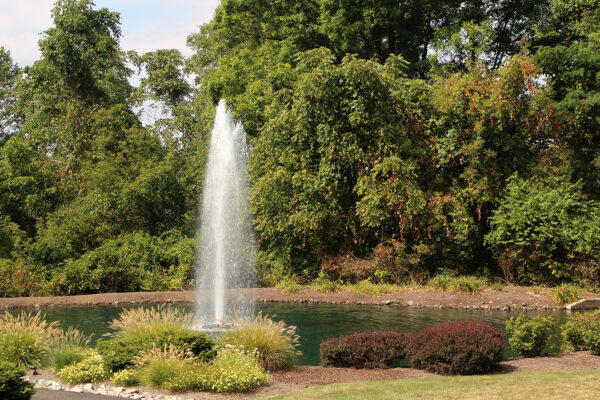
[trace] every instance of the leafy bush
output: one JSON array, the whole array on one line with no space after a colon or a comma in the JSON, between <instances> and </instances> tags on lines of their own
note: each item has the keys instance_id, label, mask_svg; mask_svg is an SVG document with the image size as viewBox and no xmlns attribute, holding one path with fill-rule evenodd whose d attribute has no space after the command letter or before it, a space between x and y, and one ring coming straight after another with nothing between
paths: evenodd
<instances>
[{"instance_id":1,"label":"leafy bush","mask_svg":"<svg viewBox=\"0 0 600 400\"><path fill-rule=\"evenodd\" d=\"M429 280L427 286L437 290L457 292L462 292L476 294L480 292L487 284L486 279L473 276L457 276L453 273L446 271L444 273L437 275Z\"/></svg>"},{"instance_id":2,"label":"leafy bush","mask_svg":"<svg viewBox=\"0 0 600 400\"><path fill-rule=\"evenodd\" d=\"M582 278L597 281L600 276L600 266L597 261L600 254L600 203L588 201L582 191L580 183L573 184L567 179L556 177L539 178L524 180L515 175L508 180L505 197L493 214L491 221L492 229L485 239L486 243L492 247L507 279L528 283L553 283L562 279Z\"/></svg>"},{"instance_id":3,"label":"leafy bush","mask_svg":"<svg viewBox=\"0 0 600 400\"><path fill-rule=\"evenodd\" d=\"M49 323L44 320L40 313L33 314L24 312L15 315L5 312L0 315L0 361L9 361L14 362L19 366L26 366L30 365L41 366L46 362L49 354L51 337L58 334L57 326L57 322Z\"/></svg>"},{"instance_id":4,"label":"leafy bush","mask_svg":"<svg viewBox=\"0 0 600 400\"><path fill-rule=\"evenodd\" d=\"M550 339L551 331L554 325L554 321L552 317L544 317L540 316L535 318L527 319L522 313L518 317L514 317L506 322L506 331L509 335L509 343L513 351L526 357L537 356L542 354L542 352L546 347Z\"/></svg>"},{"instance_id":5,"label":"leafy bush","mask_svg":"<svg viewBox=\"0 0 600 400\"><path fill-rule=\"evenodd\" d=\"M593 312L589 312L575 313L570 316L568 321L561 326L561 330L563 346L564 349L577 351L582 350L590 350L589 343L588 341L593 340L589 332L600 332L600 311Z\"/></svg>"},{"instance_id":6,"label":"leafy bush","mask_svg":"<svg viewBox=\"0 0 600 400\"><path fill-rule=\"evenodd\" d=\"M327 340L320 344L321 364L324 366L343 367L364 368L388 368L397 366L401 360L405 358L405 348L408 334L390 331L377 331L375 332L362 332Z\"/></svg>"},{"instance_id":7,"label":"leafy bush","mask_svg":"<svg viewBox=\"0 0 600 400\"><path fill-rule=\"evenodd\" d=\"M572 284L564 284L564 283L554 289L552 293L552 296L557 303L562 304L566 304L574 302L580 299L580 292L578 287Z\"/></svg>"},{"instance_id":8,"label":"leafy bush","mask_svg":"<svg viewBox=\"0 0 600 400\"><path fill-rule=\"evenodd\" d=\"M137 385L141 382L140 377L140 371L137 369L131 368L127 368L116 372L110 378L113 383L120 386L132 386Z\"/></svg>"},{"instance_id":9,"label":"leafy bush","mask_svg":"<svg viewBox=\"0 0 600 400\"><path fill-rule=\"evenodd\" d=\"M154 348L162 348L169 345L174 345L177 349L190 352L197 358L203 361L208 361L214 358L215 354L214 345L212 341L205 333L192 331L188 329L182 330L179 329L171 331L169 327L165 327L166 330L162 332L155 328L151 331L146 333L138 331L125 337L119 337L107 340L102 340L97 342L97 350L102 356L106 367L111 371L115 372L124 369L133 365L136 357Z\"/></svg>"},{"instance_id":10,"label":"leafy bush","mask_svg":"<svg viewBox=\"0 0 600 400\"><path fill-rule=\"evenodd\" d=\"M32 384L23 380L22 378L25 374L25 372L22 368L11 362L4 361L0 361L0 398L14 400L29 400L35 392Z\"/></svg>"},{"instance_id":11,"label":"leafy bush","mask_svg":"<svg viewBox=\"0 0 600 400\"><path fill-rule=\"evenodd\" d=\"M193 331L189 329L193 319L193 314L168 306L160 306L149 308L136 308L122 311L117 319L113 320L109 325L113 331L110 335L111 339L98 341L97 350L103 356L105 364L111 371L115 372L133 365L134 358L144 352L156 348L162 348L169 345L173 345L180 350L192 352L196 358L206 361L211 360L215 355L214 345L212 341L205 333Z\"/></svg>"},{"instance_id":12,"label":"leafy bush","mask_svg":"<svg viewBox=\"0 0 600 400\"><path fill-rule=\"evenodd\" d=\"M271 371L291 369L296 365L297 360L297 356L301 354L297 349L299 345L299 337L295 330L296 326L288 326L282 321L276 323L269 318L259 313L256 317L234 321L234 328L224 332L219 339L219 344L223 347L230 345L243 348L251 352L258 351L261 364L267 371Z\"/></svg>"},{"instance_id":13,"label":"leafy bush","mask_svg":"<svg viewBox=\"0 0 600 400\"><path fill-rule=\"evenodd\" d=\"M486 323L480 322L447 322L426 329L411 336L407 344L407 353L413 367L436 373L452 375L459 374L479 374L491 370L496 364L502 360L503 352L503 332Z\"/></svg>"},{"instance_id":14,"label":"leafy bush","mask_svg":"<svg viewBox=\"0 0 600 400\"><path fill-rule=\"evenodd\" d=\"M74 363L63 368L56 373L58 377L66 382L71 384L95 382L101 381L106 379L111 375L102 362L102 357L95 352L88 352L87 357L82 361Z\"/></svg>"},{"instance_id":15,"label":"leafy bush","mask_svg":"<svg viewBox=\"0 0 600 400\"><path fill-rule=\"evenodd\" d=\"M195 364L193 367L187 368L177 375L169 380L164 386L167 390L178 391L194 390L209 391L213 391L221 393L228 392L245 392L266 384L268 381L268 375L263 369L257 356L233 350L226 349L222 349L211 365L201 365Z\"/></svg>"}]
</instances>

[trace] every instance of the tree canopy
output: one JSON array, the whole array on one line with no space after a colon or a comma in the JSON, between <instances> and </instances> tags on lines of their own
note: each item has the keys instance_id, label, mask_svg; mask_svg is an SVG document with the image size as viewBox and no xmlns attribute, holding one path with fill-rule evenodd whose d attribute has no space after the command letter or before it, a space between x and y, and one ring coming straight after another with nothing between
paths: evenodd
<instances>
[{"instance_id":1,"label":"tree canopy","mask_svg":"<svg viewBox=\"0 0 600 400\"><path fill-rule=\"evenodd\" d=\"M0 46L0 273L9 278L0 285L0 295L83 293L109 291L177 289L193 283L197 222L208 142L216 103L224 97L247 131L250 142L251 204L259 249L257 261L262 282L269 285L290 277L308 281L318 276L350 280L385 274L388 281L422 280L442 269L459 273L495 276L518 282L550 283L599 280L600 104L600 4L597 0L459 1L417 0L390 1L318 0L288 1L222 0L212 20L187 38L194 55L186 59L177 49L159 49L142 55L120 48L120 15L86 0L58 0L52 10L53 26L40 36L41 59L21 69ZM153 120L142 120L139 107L159 110ZM128 80L135 70L143 74L136 87Z\"/></svg>"}]
</instances>

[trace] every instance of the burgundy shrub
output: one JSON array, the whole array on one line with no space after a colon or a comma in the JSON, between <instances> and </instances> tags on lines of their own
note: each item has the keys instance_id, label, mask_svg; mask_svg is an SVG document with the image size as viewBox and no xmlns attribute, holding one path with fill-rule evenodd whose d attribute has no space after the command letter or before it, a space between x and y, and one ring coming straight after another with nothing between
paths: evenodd
<instances>
[{"instance_id":1,"label":"burgundy shrub","mask_svg":"<svg viewBox=\"0 0 600 400\"><path fill-rule=\"evenodd\" d=\"M406 350L412 367L426 370L430 372L448 375L462 374L467 375L484 373L492 369L503 357L503 331L483 322L447 322L426 329L411 336L407 344Z\"/></svg>"},{"instance_id":2,"label":"burgundy shrub","mask_svg":"<svg viewBox=\"0 0 600 400\"><path fill-rule=\"evenodd\" d=\"M385 331L375 331L373 332L361 332L337 338L332 338L322 342L320 346L321 362L322 366L365 368L370 369L377 368L388 368L397 366L402 360L406 358L405 349L409 334L403 332Z\"/></svg>"}]
</instances>

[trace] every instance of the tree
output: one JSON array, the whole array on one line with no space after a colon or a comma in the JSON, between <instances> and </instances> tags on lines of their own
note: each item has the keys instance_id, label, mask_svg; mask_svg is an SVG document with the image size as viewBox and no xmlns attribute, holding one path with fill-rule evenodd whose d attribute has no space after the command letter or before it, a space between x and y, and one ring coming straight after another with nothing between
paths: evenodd
<instances>
[{"instance_id":1,"label":"tree","mask_svg":"<svg viewBox=\"0 0 600 400\"><path fill-rule=\"evenodd\" d=\"M16 99L15 89L20 71L19 67L13 62L9 52L0 46L0 148L12 134L19 130L22 122L15 109Z\"/></svg>"}]
</instances>

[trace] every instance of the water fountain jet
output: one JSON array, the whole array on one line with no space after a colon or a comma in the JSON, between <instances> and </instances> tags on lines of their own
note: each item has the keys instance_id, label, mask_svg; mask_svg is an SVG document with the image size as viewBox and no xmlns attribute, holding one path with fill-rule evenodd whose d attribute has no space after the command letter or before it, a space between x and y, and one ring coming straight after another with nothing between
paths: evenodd
<instances>
[{"instance_id":1,"label":"water fountain jet","mask_svg":"<svg viewBox=\"0 0 600 400\"><path fill-rule=\"evenodd\" d=\"M255 287L255 242L251 222L249 206L248 163L248 147L246 143L246 135L242 124L233 120L225 101L222 98L217 107L211 138L202 199L199 242L197 262L197 273L198 297L196 305L198 320L204 322L206 328L215 329L226 326L228 316L235 312L239 316L250 316L254 311L254 304L247 291L239 289Z\"/></svg>"}]
</instances>

